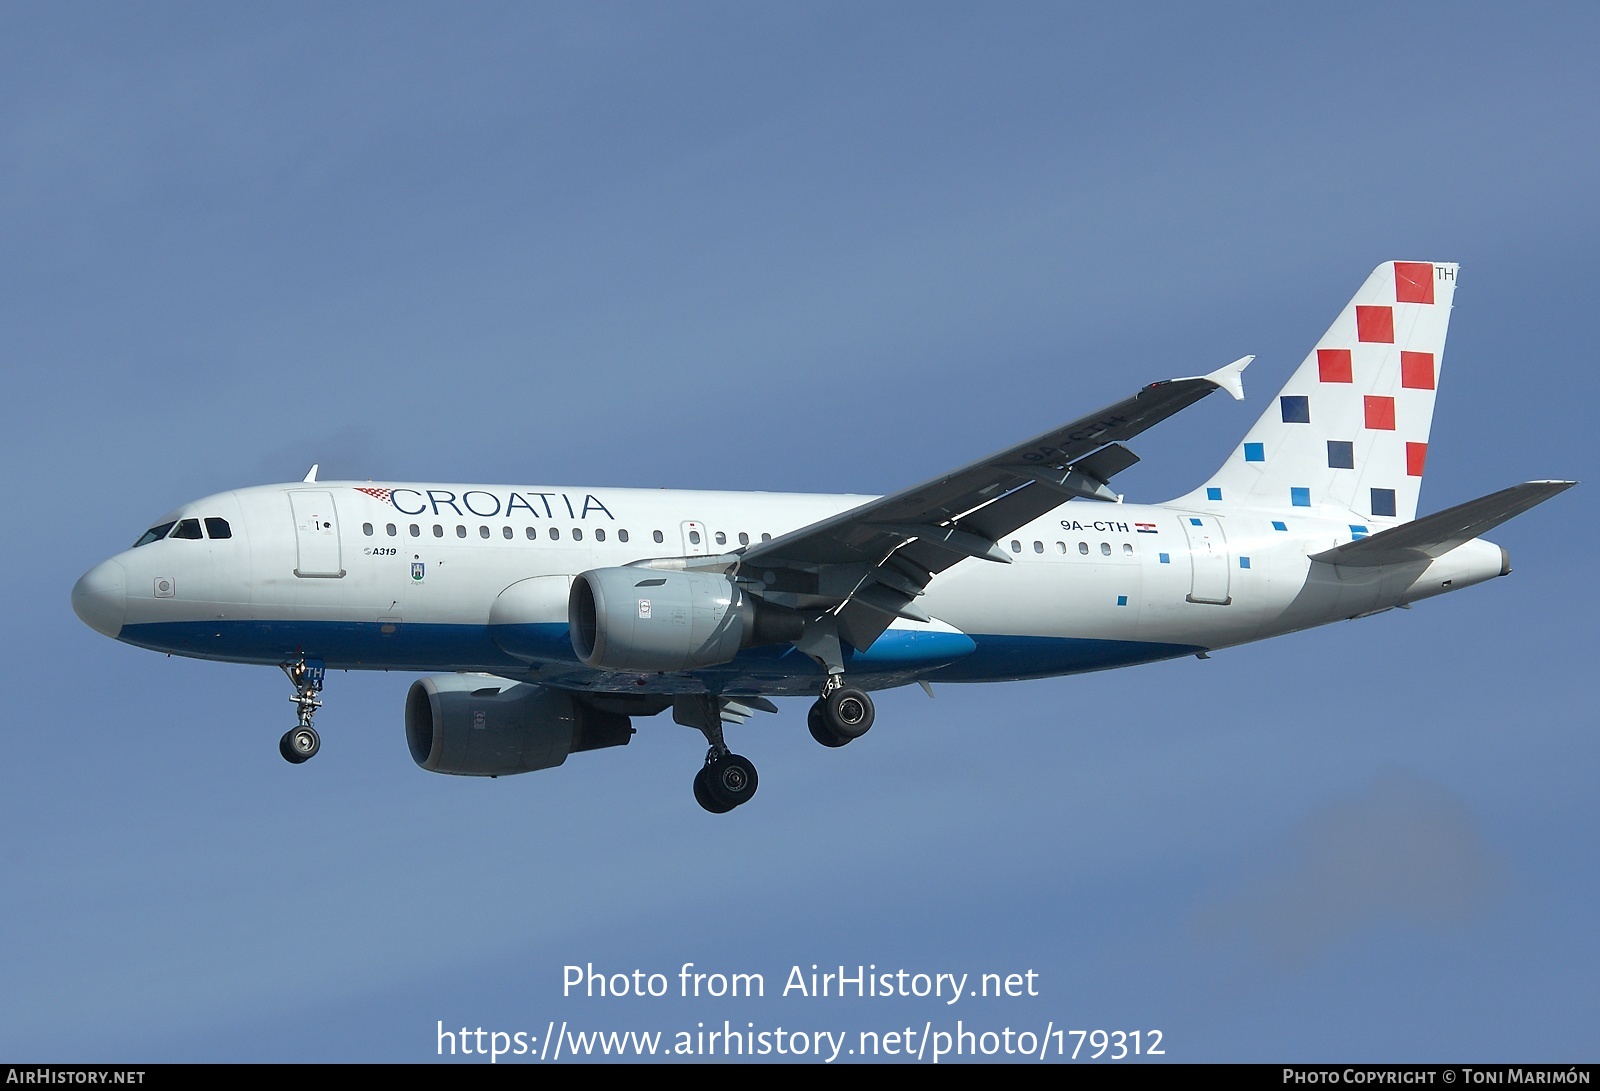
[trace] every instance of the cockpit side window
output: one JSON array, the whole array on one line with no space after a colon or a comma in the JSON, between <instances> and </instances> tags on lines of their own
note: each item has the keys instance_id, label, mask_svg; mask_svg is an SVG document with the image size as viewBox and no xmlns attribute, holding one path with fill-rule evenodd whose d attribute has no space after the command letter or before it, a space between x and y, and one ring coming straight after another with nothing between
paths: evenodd
<instances>
[{"instance_id":1,"label":"cockpit side window","mask_svg":"<svg viewBox=\"0 0 1600 1091\"><path fill-rule=\"evenodd\" d=\"M231 539L231 528L227 520L215 517L209 517L204 520L207 536L212 539Z\"/></svg>"},{"instance_id":2,"label":"cockpit side window","mask_svg":"<svg viewBox=\"0 0 1600 1091\"><path fill-rule=\"evenodd\" d=\"M199 519L184 519L179 522L172 532L171 537L178 539L190 539L197 540L203 537Z\"/></svg>"},{"instance_id":3,"label":"cockpit side window","mask_svg":"<svg viewBox=\"0 0 1600 1091\"><path fill-rule=\"evenodd\" d=\"M133 549L167 537L169 531L176 525L174 520L148 529L134 544Z\"/></svg>"}]
</instances>

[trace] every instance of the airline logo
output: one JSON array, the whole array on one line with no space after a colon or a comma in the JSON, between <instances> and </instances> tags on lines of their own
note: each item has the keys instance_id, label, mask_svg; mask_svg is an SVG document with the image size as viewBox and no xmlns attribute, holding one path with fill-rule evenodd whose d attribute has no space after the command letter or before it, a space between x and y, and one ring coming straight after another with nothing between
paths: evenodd
<instances>
[{"instance_id":1,"label":"airline logo","mask_svg":"<svg viewBox=\"0 0 1600 1091\"><path fill-rule=\"evenodd\" d=\"M595 494L572 495L562 492L509 491L504 493L485 489L470 489L459 494L447 489L420 490L408 488L356 487L356 491L391 506L402 514L488 518L511 516L514 511L521 510L534 517L559 518L564 509L567 518L585 520L592 517L616 518Z\"/></svg>"}]
</instances>

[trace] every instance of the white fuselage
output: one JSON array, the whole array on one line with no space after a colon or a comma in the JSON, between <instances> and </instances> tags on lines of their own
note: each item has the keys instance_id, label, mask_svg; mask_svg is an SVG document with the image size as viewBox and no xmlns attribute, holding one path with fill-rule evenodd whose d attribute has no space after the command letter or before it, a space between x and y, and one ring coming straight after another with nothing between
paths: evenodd
<instances>
[{"instance_id":1,"label":"white fuselage","mask_svg":"<svg viewBox=\"0 0 1600 1091\"><path fill-rule=\"evenodd\" d=\"M518 614L519 641L500 639L495 603L515 584L658 558L727 554L863 504L863 496L335 482L312 482L228 491L181 507L162 521L198 520L205 537L165 538L125 551L90 572L74 594L97 629L139 646L202 658L272 664L306 656L333 668L478 671L563 685L632 692L815 693L822 668L790 647L750 649L728 665L678 675L597 673L579 663L567 640L564 582ZM1429 563L1354 569L1314 562L1307 556L1381 530L1299 508L1289 512L1071 501L1000 541L1012 564L970 559L935 577L915 606L933 622L901 621L847 667L855 684L874 689L918 680L985 681L1064 674L1192 654L1369 613L1487 580L1506 571L1501 549L1476 539ZM212 535L220 519L229 537Z\"/></svg>"}]
</instances>

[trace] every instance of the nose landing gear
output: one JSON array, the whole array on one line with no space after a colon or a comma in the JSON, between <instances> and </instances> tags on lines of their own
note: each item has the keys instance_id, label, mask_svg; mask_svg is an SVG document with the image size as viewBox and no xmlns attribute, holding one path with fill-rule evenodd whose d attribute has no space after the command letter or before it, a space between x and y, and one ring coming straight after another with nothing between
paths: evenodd
<instances>
[{"instance_id":1,"label":"nose landing gear","mask_svg":"<svg viewBox=\"0 0 1600 1091\"><path fill-rule=\"evenodd\" d=\"M322 691L325 672L324 664L318 660L309 660L302 657L292 662L279 665L296 689L290 699L297 705L299 723L281 737L279 747L281 756L292 764L301 764L314 756L320 748L320 737L312 725L313 715L322 703L316 695Z\"/></svg>"},{"instance_id":2,"label":"nose landing gear","mask_svg":"<svg viewBox=\"0 0 1600 1091\"><path fill-rule=\"evenodd\" d=\"M308 760L316 754L320 748L320 737L313 727L307 726L291 729L281 737L279 747L280 753L285 760L293 764L299 764Z\"/></svg>"}]
</instances>

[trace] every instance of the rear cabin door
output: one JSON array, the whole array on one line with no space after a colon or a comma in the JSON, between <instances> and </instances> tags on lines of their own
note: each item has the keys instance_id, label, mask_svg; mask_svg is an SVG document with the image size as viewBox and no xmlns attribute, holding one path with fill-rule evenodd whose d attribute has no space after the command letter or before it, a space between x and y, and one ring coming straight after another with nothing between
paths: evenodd
<instances>
[{"instance_id":1,"label":"rear cabin door","mask_svg":"<svg viewBox=\"0 0 1600 1091\"><path fill-rule=\"evenodd\" d=\"M1188 542L1192 568L1191 587L1187 600L1194 603L1225 605L1231 604L1229 554L1225 538L1220 523L1212 517L1186 514L1180 517Z\"/></svg>"},{"instance_id":2,"label":"rear cabin door","mask_svg":"<svg viewBox=\"0 0 1600 1091\"><path fill-rule=\"evenodd\" d=\"M338 578L343 576L339 531L332 493L320 490L297 490L289 493L295 526L297 550L296 576L304 578Z\"/></svg>"}]
</instances>

